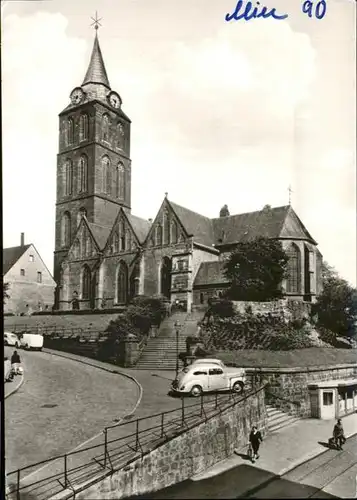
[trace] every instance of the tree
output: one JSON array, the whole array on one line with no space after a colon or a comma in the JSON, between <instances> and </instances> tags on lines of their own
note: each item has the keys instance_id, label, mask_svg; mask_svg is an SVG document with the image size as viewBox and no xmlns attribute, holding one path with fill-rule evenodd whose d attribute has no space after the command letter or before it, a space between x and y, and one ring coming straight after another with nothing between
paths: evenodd
<instances>
[{"instance_id":1,"label":"tree","mask_svg":"<svg viewBox=\"0 0 357 500\"><path fill-rule=\"evenodd\" d=\"M321 294L317 297L317 301L313 306L313 314L317 314L317 325L325 328L341 336L352 336L355 332L355 325L357 318L357 290L351 286L348 282L339 276L336 270L324 262L322 268L322 279L323 289Z\"/></svg>"},{"instance_id":2,"label":"tree","mask_svg":"<svg viewBox=\"0 0 357 500\"><path fill-rule=\"evenodd\" d=\"M3 283L3 300L5 304L5 300L10 298L10 296L7 292L9 291L10 285L8 282L4 282L6 283Z\"/></svg>"},{"instance_id":3,"label":"tree","mask_svg":"<svg viewBox=\"0 0 357 500\"><path fill-rule=\"evenodd\" d=\"M286 277L286 269L289 258L283 249L280 241L261 237L255 239L245 242L238 243L237 248L231 253L229 260L225 264L225 275L231 282L231 286L227 294L230 299L237 300L264 301L278 299L283 296L281 285L282 280Z\"/></svg>"}]
</instances>

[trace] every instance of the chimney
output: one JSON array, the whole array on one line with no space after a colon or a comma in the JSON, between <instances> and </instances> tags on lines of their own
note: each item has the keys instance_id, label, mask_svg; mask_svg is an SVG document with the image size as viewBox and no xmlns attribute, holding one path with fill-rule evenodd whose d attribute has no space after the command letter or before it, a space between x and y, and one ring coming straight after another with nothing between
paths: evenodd
<instances>
[{"instance_id":1,"label":"chimney","mask_svg":"<svg viewBox=\"0 0 357 500\"><path fill-rule=\"evenodd\" d=\"M23 232L21 234L21 246L24 246L25 244L24 239L25 241L25 236Z\"/></svg>"}]
</instances>

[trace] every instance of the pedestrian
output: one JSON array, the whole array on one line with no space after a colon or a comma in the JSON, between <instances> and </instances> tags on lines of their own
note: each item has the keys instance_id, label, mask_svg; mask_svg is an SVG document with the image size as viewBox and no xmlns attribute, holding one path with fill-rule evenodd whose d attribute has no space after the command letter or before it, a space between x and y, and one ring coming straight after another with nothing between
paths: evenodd
<instances>
[{"instance_id":1,"label":"pedestrian","mask_svg":"<svg viewBox=\"0 0 357 500\"><path fill-rule=\"evenodd\" d=\"M259 459L259 455L258 453L260 445L260 444L263 440L261 434L260 430L259 432L256 426L253 426L249 437L249 441L252 448L252 462L254 463L256 459Z\"/></svg>"},{"instance_id":2,"label":"pedestrian","mask_svg":"<svg viewBox=\"0 0 357 500\"><path fill-rule=\"evenodd\" d=\"M14 374L18 374L19 366L21 362L20 357L16 350L15 350L11 358L11 365L12 371Z\"/></svg>"},{"instance_id":3,"label":"pedestrian","mask_svg":"<svg viewBox=\"0 0 357 500\"><path fill-rule=\"evenodd\" d=\"M334 427L333 432L333 436L336 446L338 450L342 450L342 446L346 441L346 439L344 435L344 430L343 428L341 419L338 419L337 422Z\"/></svg>"},{"instance_id":4,"label":"pedestrian","mask_svg":"<svg viewBox=\"0 0 357 500\"><path fill-rule=\"evenodd\" d=\"M199 321L197 324L197 328L196 335L198 338L201 338L202 332L201 322Z\"/></svg>"}]
</instances>

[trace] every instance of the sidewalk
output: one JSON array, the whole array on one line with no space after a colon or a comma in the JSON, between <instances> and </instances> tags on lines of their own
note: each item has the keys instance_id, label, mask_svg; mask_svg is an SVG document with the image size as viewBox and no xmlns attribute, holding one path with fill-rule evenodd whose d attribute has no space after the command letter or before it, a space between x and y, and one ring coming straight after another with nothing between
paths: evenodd
<instances>
[{"instance_id":1,"label":"sidewalk","mask_svg":"<svg viewBox=\"0 0 357 500\"><path fill-rule=\"evenodd\" d=\"M308 419L302 419L288 427L287 427L266 436L261 446L260 455L259 459L255 464L258 468L280 476L310 459L324 452L328 449L318 442L327 443L332 434L333 427L336 421L332 420ZM192 481L197 481L217 475L232 468L243 464L247 464L247 460L236 454L222 461L203 472L192 477ZM343 418L342 422L344 429L346 438L347 438L357 433L357 414L353 414ZM245 456L248 446L238 451Z\"/></svg>"}]
</instances>

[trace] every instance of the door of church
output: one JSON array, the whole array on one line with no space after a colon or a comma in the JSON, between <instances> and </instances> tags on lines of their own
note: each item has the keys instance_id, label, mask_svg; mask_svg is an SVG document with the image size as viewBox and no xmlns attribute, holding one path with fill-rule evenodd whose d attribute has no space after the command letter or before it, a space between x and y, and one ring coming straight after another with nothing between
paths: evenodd
<instances>
[{"instance_id":1,"label":"door of church","mask_svg":"<svg viewBox=\"0 0 357 500\"><path fill-rule=\"evenodd\" d=\"M169 257L164 257L162 261L161 270L161 294L170 299L171 287L171 277L172 265L172 261Z\"/></svg>"}]
</instances>

